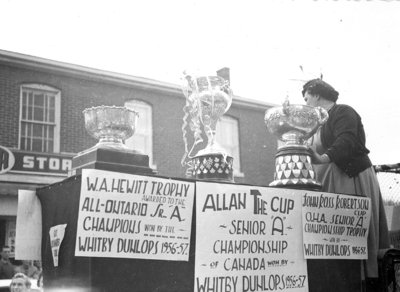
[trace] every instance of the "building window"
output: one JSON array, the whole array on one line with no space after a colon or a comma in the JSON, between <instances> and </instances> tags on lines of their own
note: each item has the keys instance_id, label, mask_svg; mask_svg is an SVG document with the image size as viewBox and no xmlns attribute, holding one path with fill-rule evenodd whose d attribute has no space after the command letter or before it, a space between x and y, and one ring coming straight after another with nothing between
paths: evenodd
<instances>
[{"instance_id":1,"label":"building window","mask_svg":"<svg viewBox=\"0 0 400 292\"><path fill-rule=\"evenodd\" d=\"M142 101L136 100L131 100L124 103L126 107L134 110L139 113L139 116L137 122L136 130L133 136L126 140L125 143L131 149L140 151L140 152L149 156L150 164L153 168L153 143L152 138L153 134L152 119L152 107L148 104Z\"/></svg>"},{"instance_id":2,"label":"building window","mask_svg":"<svg viewBox=\"0 0 400 292\"><path fill-rule=\"evenodd\" d=\"M60 152L60 91L54 88L48 86L36 84L21 85L20 105L20 128L19 149L24 150L38 152Z\"/></svg>"},{"instance_id":3,"label":"building window","mask_svg":"<svg viewBox=\"0 0 400 292\"><path fill-rule=\"evenodd\" d=\"M218 143L233 157L233 161L234 175L237 176L243 176L243 173L241 173L240 162L239 134L238 120L234 118L227 116L223 116L220 120L217 125L217 131L216 138Z\"/></svg>"}]
</instances>

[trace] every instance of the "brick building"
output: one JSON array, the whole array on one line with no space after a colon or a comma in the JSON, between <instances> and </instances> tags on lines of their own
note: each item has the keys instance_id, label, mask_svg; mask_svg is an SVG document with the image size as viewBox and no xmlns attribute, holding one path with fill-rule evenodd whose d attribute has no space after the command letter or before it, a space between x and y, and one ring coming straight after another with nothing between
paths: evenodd
<instances>
[{"instance_id":1,"label":"brick building","mask_svg":"<svg viewBox=\"0 0 400 292\"><path fill-rule=\"evenodd\" d=\"M4 245L14 247L18 196L18 189L32 189L65 179L71 167L71 158L79 152L94 145L97 141L90 137L84 127L84 118L82 112L85 108L102 105L125 105L133 108L139 112L140 116L136 133L126 144L149 155L151 160L151 167L155 169L159 175L173 177L184 177L186 171L181 165L181 159L184 153L184 145L182 137L183 109L185 99L179 85L138 77L121 74L0 50L0 138L0 247ZM235 181L249 184L266 185L273 179L276 138L267 133L264 123L265 110L272 105L235 96L231 107L220 122L219 141L234 157ZM234 92L234 84L230 85Z\"/></svg>"}]
</instances>

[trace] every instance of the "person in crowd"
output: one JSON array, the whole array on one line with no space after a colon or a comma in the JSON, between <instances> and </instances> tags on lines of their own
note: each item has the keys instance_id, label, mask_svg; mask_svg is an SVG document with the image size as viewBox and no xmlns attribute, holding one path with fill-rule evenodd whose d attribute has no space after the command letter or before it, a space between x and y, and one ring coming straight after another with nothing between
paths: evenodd
<instances>
[{"instance_id":1,"label":"person in crowd","mask_svg":"<svg viewBox=\"0 0 400 292\"><path fill-rule=\"evenodd\" d=\"M41 271L38 276L37 283L38 291L43 291L43 275L42 271Z\"/></svg>"},{"instance_id":2,"label":"person in crowd","mask_svg":"<svg viewBox=\"0 0 400 292\"><path fill-rule=\"evenodd\" d=\"M0 264L0 279L10 279L13 277L15 268L13 264L10 261L9 256L10 248L6 246L2 248L0 255L1 255Z\"/></svg>"},{"instance_id":3,"label":"person in crowd","mask_svg":"<svg viewBox=\"0 0 400 292\"><path fill-rule=\"evenodd\" d=\"M39 260L35 260L34 259L33 264L38 270L40 274L42 271L42 262Z\"/></svg>"},{"instance_id":4,"label":"person in crowd","mask_svg":"<svg viewBox=\"0 0 400 292\"><path fill-rule=\"evenodd\" d=\"M329 117L327 121L310 140L312 156L312 160L318 181L322 183L322 191L326 192L353 195L366 196L371 199L371 218L368 239L368 259L363 267L367 291L378 291L378 249L390 247L387 223L380 189L376 174L368 155L369 151L366 147L366 137L360 115L354 109L348 105L336 103L339 93L329 84L321 79L313 79L304 84L302 93L307 105L321 107L328 111Z\"/></svg>"},{"instance_id":5,"label":"person in crowd","mask_svg":"<svg viewBox=\"0 0 400 292\"><path fill-rule=\"evenodd\" d=\"M30 278L37 279L40 272L36 266L32 265L32 261L27 260L23 260L21 266L17 266L15 269L15 272L18 273L22 273L29 277Z\"/></svg>"},{"instance_id":6,"label":"person in crowd","mask_svg":"<svg viewBox=\"0 0 400 292\"><path fill-rule=\"evenodd\" d=\"M31 282L29 278L25 274L21 273L16 273L12 278L12 280L10 286L10 292L26 292L30 291L31 286Z\"/></svg>"}]
</instances>

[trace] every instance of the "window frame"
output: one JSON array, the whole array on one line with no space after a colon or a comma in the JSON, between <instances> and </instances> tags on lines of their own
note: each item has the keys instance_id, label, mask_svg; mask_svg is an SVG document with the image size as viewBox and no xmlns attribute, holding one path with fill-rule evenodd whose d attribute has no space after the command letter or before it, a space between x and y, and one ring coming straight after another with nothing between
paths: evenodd
<instances>
[{"instance_id":1,"label":"window frame","mask_svg":"<svg viewBox=\"0 0 400 292\"><path fill-rule=\"evenodd\" d=\"M217 135L221 130L221 126L223 122L225 122L233 124L236 129L237 133L237 153L238 157L234 157L234 153L229 153L234 158L234 165L235 167L235 163L236 161L238 167L236 168L234 167L234 172L233 173L235 177L244 177L244 174L241 169L242 168L241 161L241 155L240 138L240 134L239 119L235 117L227 115L223 115L219 120L217 126ZM223 144L217 139L217 142L224 148ZM228 153L229 149L225 149L228 150Z\"/></svg>"},{"instance_id":2,"label":"window frame","mask_svg":"<svg viewBox=\"0 0 400 292\"><path fill-rule=\"evenodd\" d=\"M154 164L154 160L153 133L153 106L149 103L145 101L138 99L129 99L124 102L124 106L131 109L136 110L134 111L139 112L138 107L141 108L140 107L144 108L146 112L148 112L149 115L148 120L149 124L147 129L142 133L140 132L144 129L139 129L136 124L136 127L135 132L131 138L130 139L136 135L141 135L148 139L147 144L149 144L149 148L148 153L144 153L144 154L149 156L149 164L151 168L156 169L156 165ZM138 120L140 120L140 112L139 115ZM135 150L134 146L132 150Z\"/></svg>"},{"instance_id":3,"label":"window frame","mask_svg":"<svg viewBox=\"0 0 400 292\"><path fill-rule=\"evenodd\" d=\"M24 90L31 91L40 91L54 94L55 99L54 110L54 124L53 147L53 151L50 153L60 153L60 136L61 114L61 91L57 88L42 84L34 83L28 83L20 85L20 97L19 120L18 145L18 149L21 149L22 122L33 123L44 125L47 123L43 122L36 122L33 120L22 120L23 114L23 96ZM37 151L28 150L27 151L35 152Z\"/></svg>"}]
</instances>

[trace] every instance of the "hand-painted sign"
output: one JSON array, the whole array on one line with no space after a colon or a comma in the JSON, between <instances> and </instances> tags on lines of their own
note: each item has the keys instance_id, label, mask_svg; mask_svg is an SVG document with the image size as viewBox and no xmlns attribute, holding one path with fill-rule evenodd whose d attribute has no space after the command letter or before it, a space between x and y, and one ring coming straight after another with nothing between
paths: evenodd
<instances>
[{"instance_id":1,"label":"hand-painted sign","mask_svg":"<svg viewBox=\"0 0 400 292\"><path fill-rule=\"evenodd\" d=\"M365 197L344 195L316 192L305 192L302 196L302 203L304 254L305 258L313 258L364 259L368 259L367 242L371 212L371 200Z\"/></svg>"},{"instance_id":2,"label":"hand-painted sign","mask_svg":"<svg viewBox=\"0 0 400 292\"><path fill-rule=\"evenodd\" d=\"M82 179L75 251L75 256L149 259L183 261L188 261L195 185L193 182L135 175L97 170L83 169L82 174Z\"/></svg>"},{"instance_id":3,"label":"hand-painted sign","mask_svg":"<svg viewBox=\"0 0 400 292\"><path fill-rule=\"evenodd\" d=\"M49 229L50 241L53 259L53 263L55 267L58 267L59 252L61 244L64 238L65 232L65 230L67 226L67 224L61 224L59 225L53 226Z\"/></svg>"},{"instance_id":4,"label":"hand-painted sign","mask_svg":"<svg viewBox=\"0 0 400 292\"><path fill-rule=\"evenodd\" d=\"M240 185L196 182L196 224L195 279L194 292L224 291L308 291L308 283L307 264L302 252L301 210L301 196L290 190Z\"/></svg>"}]
</instances>

